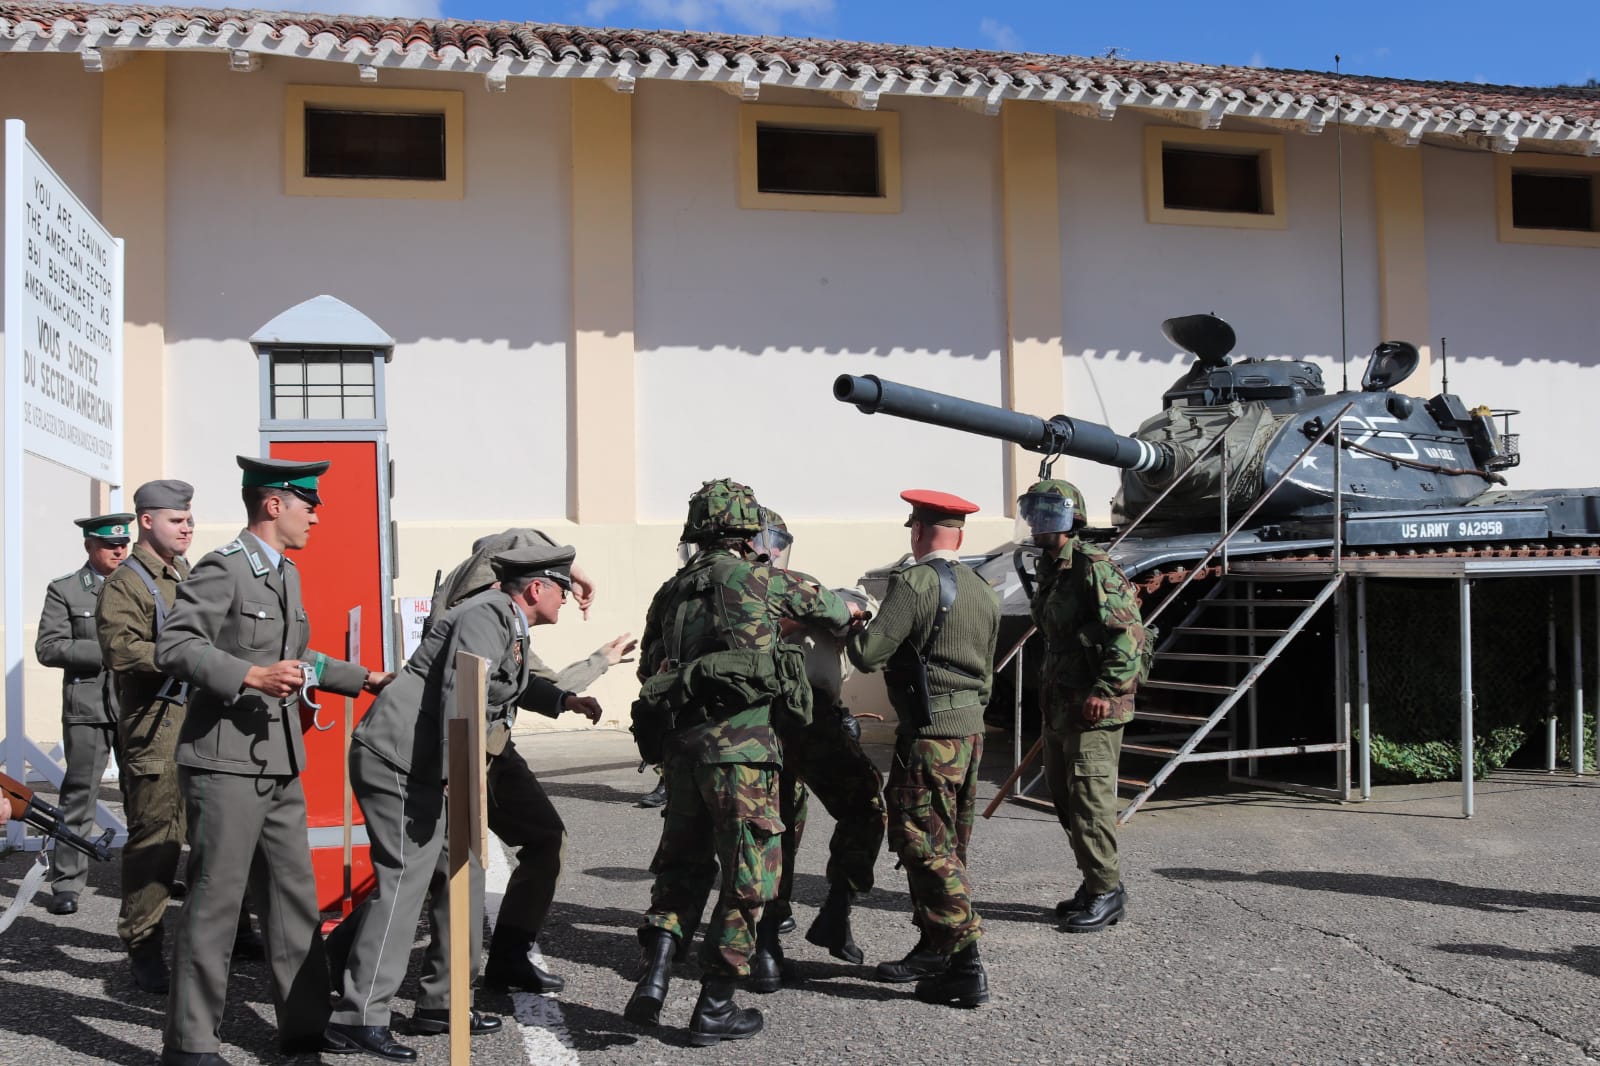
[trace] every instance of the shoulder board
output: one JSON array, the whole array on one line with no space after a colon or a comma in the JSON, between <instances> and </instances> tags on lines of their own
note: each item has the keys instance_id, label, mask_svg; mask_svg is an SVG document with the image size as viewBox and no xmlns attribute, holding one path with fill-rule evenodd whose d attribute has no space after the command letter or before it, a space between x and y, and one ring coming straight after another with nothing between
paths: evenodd
<instances>
[{"instance_id":1,"label":"shoulder board","mask_svg":"<svg viewBox=\"0 0 1600 1066\"><path fill-rule=\"evenodd\" d=\"M243 550L244 546L240 540L236 539L221 547L216 549L216 553L223 556L229 556L237 553Z\"/></svg>"},{"instance_id":2,"label":"shoulder board","mask_svg":"<svg viewBox=\"0 0 1600 1066\"><path fill-rule=\"evenodd\" d=\"M1111 557L1107 551L1098 545L1080 541L1075 550L1082 553L1090 562L1112 562Z\"/></svg>"},{"instance_id":3,"label":"shoulder board","mask_svg":"<svg viewBox=\"0 0 1600 1066\"><path fill-rule=\"evenodd\" d=\"M254 575L258 577L263 577L269 572L269 568L265 565L257 552L253 551L247 551L246 556Z\"/></svg>"},{"instance_id":4,"label":"shoulder board","mask_svg":"<svg viewBox=\"0 0 1600 1066\"><path fill-rule=\"evenodd\" d=\"M75 571L59 576L51 580L51 584L66 582L70 582L80 571Z\"/></svg>"}]
</instances>

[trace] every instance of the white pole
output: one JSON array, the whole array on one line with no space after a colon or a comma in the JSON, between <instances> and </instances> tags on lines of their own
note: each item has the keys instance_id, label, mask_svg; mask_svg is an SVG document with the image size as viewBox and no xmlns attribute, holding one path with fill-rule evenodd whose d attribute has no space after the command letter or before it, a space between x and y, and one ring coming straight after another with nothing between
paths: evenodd
<instances>
[{"instance_id":1,"label":"white pole","mask_svg":"<svg viewBox=\"0 0 1600 1066\"><path fill-rule=\"evenodd\" d=\"M1471 629L1471 581L1463 577L1459 583L1460 623L1461 753L1462 765L1462 817L1471 818L1474 812L1473 777L1473 707Z\"/></svg>"},{"instance_id":2,"label":"white pole","mask_svg":"<svg viewBox=\"0 0 1600 1066\"><path fill-rule=\"evenodd\" d=\"M1367 617L1367 587L1365 575L1356 578L1356 609L1360 751L1359 773L1361 798L1366 800L1371 798L1371 769L1369 655Z\"/></svg>"},{"instance_id":3,"label":"white pole","mask_svg":"<svg viewBox=\"0 0 1600 1066\"><path fill-rule=\"evenodd\" d=\"M6 760L9 776L27 782L27 755L23 698L24 623L22 598L23 460L21 410L22 366L21 278L24 268L20 252L23 243L25 190L23 172L26 147L24 122L9 118L5 124L5 169L4 190L5 242L3 455L4 483L3 551ZM13 849L21 846L25 837L20 818L7 825L7 842Z\"/></svg>"},{"instance_id":4,"label":"white pole","mask_svg":"<svg viewBox=\"0 0 1600 1066\"><path fill-rule=\"evenodd\" d=\"M1581 605L1582 597L1582 578L1576 575L1571 578L1572 665L1572 722L1570 734L1571 762L1573 775L1582 775L1584 771L1585 751L1583 741L1583 713L1584 701L1583 684L1582 617Z\"/></svg>"}]
</instances>

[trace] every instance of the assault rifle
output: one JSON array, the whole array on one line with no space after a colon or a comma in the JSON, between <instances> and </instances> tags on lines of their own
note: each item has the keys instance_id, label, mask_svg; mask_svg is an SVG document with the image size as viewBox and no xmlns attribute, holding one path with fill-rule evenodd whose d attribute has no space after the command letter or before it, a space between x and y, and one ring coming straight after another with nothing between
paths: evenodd
<instances>
[{"instance_id":1,"label":"assault rifle","mask_svg":"<svg viewBox=\"0 0 1600 1066\"><path fill-rule=\"evenodd\" d=\"M12 811L12 818L20 819L45 835L96 860L105 861L110 858L110 845L116 833L108 828L97 840L89 840L70 830L60 809L37 797L33 789L0 772L0 791L9 801Z\"/></svg>"}]
</instances>

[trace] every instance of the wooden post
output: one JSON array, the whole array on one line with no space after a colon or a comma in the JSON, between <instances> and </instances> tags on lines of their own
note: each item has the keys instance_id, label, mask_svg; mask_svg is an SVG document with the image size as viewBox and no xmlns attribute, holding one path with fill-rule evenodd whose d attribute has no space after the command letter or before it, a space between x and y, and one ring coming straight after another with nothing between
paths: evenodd
<instances>
[{"instance_id":1,"label":"wooden post","mask_svg":"<svg viewBox=\"0 0 1600 1066\"><path fill-rule=\"evenodd\" d=\"M353 909L353 792L349 770L349 761L354 722L354 698L347 696L344 700L344 718L342 736L341 774L343 783L343 888L341 906L343 916L348 918ZM346 660L353 663L361 663L361 642L360 638L361 606L351 607L348 615Z\"/></svg>"},{"instance_id":2,"label":"wooden post","mask_svg":"<svg viewBox=\"0 0 1600 1066\"><path fill-rule=\"evenodd\" d=\"M468 864L475 857L480 866L486 866L486 780L483 748L485 719L487 660L461 651L456 658L457 701L448 724L448 809L450 960L450 1061L453 1066L470 1066L471 960L470 956L471 888Z\"/></svg>"}]
</instances>

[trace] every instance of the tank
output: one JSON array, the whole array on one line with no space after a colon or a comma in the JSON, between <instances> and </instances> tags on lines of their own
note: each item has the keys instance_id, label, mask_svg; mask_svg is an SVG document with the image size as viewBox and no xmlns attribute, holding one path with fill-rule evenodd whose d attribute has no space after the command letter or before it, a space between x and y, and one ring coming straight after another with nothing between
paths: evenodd
<instances>
[{"instance_id":1,"label":"tank","mask_svg":"<svg viewBox=\"0 0 1600 1066\"><path fill-rule=\"evenodd\" d=\"M1345 514L1344 541L1352 551L1474 550L1502 544L1600 538L1600 488L1518 491L1507 488L1504 472L1520 462L1519 439L1508 430L1512 411L1470 406L1446 391L1425 401L1394 390L1418 368L1419 352L1410 342L1382 342L1372 352L1359 391L1327 392L1320 369L1307 361L1282 358L1231 359L1236 333L1214 314L1169 318L1162 326L1167 339L1194 356L1194 363L1162 396L1161 409L1128 436L1091 421L1058 415L1046 419L870 376L841 375L834 383L834 397L869 414L887 414L1002 439L1050 456L1073 456L1121 468L1121 487L1112 505L1113 524L1121 528L1171 489L1113 555L1131 578L1200 557L1220 537L1226 457L1226 512L1234 518L1261 504L1229 546L1230 555L1314 554L1332 549L1335 506ZM1307 446L1335 420L1341 422L1343 454L1335 464L1335 435L1329 434L1296 466ZM1006 594L1005 566L990 565L990 579ZM1195 462L1218 434L1225 434L1221 445ZM1110 539L1115 529L1087 531L1092 539ZM1335 466L1340 470L1343 492L1335 493ZM983 557L992 565L1009 551Z\"/></svg>"}]
</instances>

